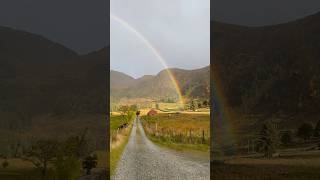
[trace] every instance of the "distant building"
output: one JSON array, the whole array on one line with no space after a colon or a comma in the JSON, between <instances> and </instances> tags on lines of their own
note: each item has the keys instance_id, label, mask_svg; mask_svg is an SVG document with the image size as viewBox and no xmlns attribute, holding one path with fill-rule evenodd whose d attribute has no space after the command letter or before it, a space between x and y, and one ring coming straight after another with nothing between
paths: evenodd
<instances>
[{"instance_id":1,"label":"distant building","mask_svg":"<svg viewBox=\"0 0 320 180\"><path fill-rule=\"evenodd\" d=\"M154 116L158 114L158 112L156 110L152 109L146 114L149 116Z\"/></svg>"}]
</instances>

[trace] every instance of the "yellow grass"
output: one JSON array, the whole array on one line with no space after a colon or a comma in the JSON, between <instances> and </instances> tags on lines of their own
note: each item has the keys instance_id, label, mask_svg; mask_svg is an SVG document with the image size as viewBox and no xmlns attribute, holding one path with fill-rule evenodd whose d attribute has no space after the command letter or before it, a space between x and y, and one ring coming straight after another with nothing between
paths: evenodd
<instances>
[{"instance_id":1,"label":"yellow grass","mask_svg":"<svg viewBox=\"0 0 320 180\"><path fill-rule=\"evenodd\" d=\"M162 113L155 116L146 116L142 117L143 126L149 138L156 143L175 149L180 150L197 150L204 151L208 152L210 148L209 141L210 143L210 116L207 114L190 114L174 113L170 114L166 113ZM203 138L203 131L205 135Z\"/></svg>"}]
</instances>

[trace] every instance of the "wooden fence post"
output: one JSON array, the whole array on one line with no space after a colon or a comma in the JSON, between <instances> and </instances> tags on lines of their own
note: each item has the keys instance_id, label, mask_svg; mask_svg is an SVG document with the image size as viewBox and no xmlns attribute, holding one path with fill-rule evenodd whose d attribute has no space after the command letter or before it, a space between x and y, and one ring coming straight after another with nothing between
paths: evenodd
<instances>
[{"instance_id":1,"label":"wooden fence post","mask_svg":"<svg viewBox=\"0 0 320 180\"><path fill-rule=\"evenodd\" d=\"M206 143L205 142L205 133L203 129L202 134L202 144Z\"/></svg>"}]
</instances>

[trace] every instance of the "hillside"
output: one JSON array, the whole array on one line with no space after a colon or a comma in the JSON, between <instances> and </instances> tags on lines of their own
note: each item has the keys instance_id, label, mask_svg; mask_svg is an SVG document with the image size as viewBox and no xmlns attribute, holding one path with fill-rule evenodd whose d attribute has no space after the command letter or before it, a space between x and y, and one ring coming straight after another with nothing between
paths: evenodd
<instances>
[{"instance_id":1,"label":"hillside","mask_svg":"<svg viewBox=\"0 0 320 180\"><path fill-rule=\"evenodd\" d=\"M49 114L54 116L61 115L75 115L81 113L104 113L107 105L106 100L107 96L105 92L107 81L108 71L106 70L107 64L106 60L109 55L109 48L104 48L98 51L84 55L79 55L62 45L53 42L43 37L26 32L3 27L0 27L0 107L0 127L5 129L10 128L14 129L27 127L34 117Z\"/></svg>"},{"instance_id":2,"label":"hillside","mask_svg":"<svg viewBox=\"0 0 320 180\"><path fill-rule=\"evenodd\" d=\"M148 98L157 100L166 99L177 99L177 93L170 77L166 70L164 70L155 75L156 76L148 75L144 76L140 78L136 79L122 73L114 71L111 71L111 98L115 99L124 98ZM209 66L201 69L193 70L174 69L170 69L173 75L176 79L178 84L181 89L183 95L187 97L200 98L208 98L209 94L208 90L209 88L210 74L210 70Z\"/></svg>"},{"instance_id":3,"label":"hillside","mask_svg":"<svg viewBox=\"0 0 320 180\"><path fill-rule=\"evenodd\" d=\"M213 75L216 80L216 85L220 87L230 106L236 109L240 108L242 113L249 113L270 115L279 114L293 115L315 113L319 114L320 102L320 33L320 13L295 21L277 25L261 27L246 27L216 22L211 22L211 55L212 59Z\"/></svg>"}]
</instances>

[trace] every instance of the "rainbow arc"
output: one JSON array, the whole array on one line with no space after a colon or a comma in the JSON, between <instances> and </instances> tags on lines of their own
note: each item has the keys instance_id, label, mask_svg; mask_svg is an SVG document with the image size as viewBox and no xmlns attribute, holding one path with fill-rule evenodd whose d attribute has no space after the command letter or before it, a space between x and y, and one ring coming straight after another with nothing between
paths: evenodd
<instances>
[{"instance_id":1,"label":"rainbow arc","mask_svg":"<svg viewBox=\"0 0 320 180\"><path fill-rule=\"evenodd\" d=\"M151 51L156 57L165 69L169 76L179 97L179 103L184 104L184 99L182 94L181 89L174 75L168 66L166 62L159 52L146 37L131 25L128 22L112 13L110 13L110 19L120 24L129 31L141 40Z\"/></svg>"}]
</instances>

